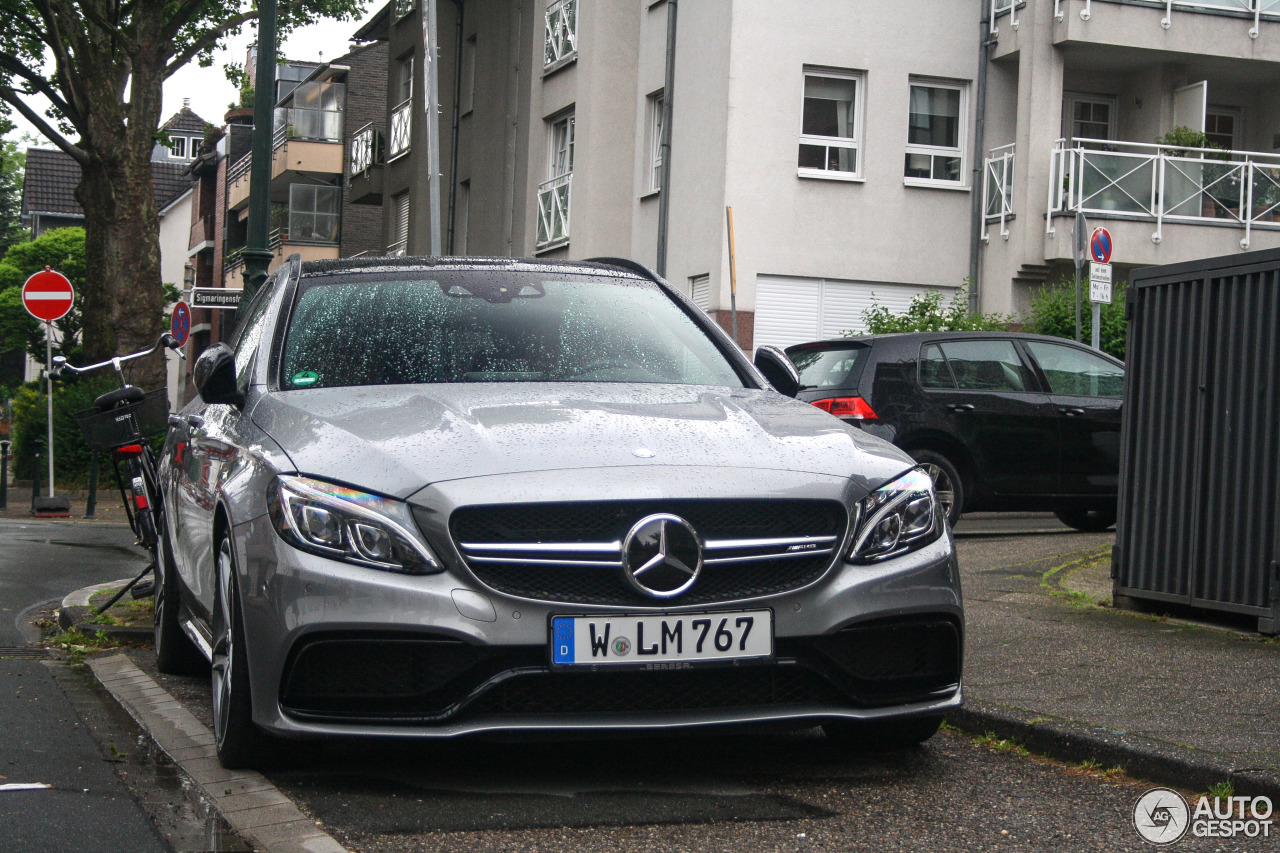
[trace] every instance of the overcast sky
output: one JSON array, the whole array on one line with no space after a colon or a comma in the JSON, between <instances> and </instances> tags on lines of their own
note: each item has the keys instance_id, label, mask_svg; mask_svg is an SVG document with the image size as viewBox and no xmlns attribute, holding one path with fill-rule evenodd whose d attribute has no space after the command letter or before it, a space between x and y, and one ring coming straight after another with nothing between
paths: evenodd
<instances>
[{"instance_id":1,"label":"overcast sky","mask_svg":"<svg viewBox=\"0 0 1280 853\"><path fill-rule=\"evenodd\" d=\"M214 65L204 69L193 63L179 70L165 83L161 119L162 123L182 108L184 98L191 98L191 109L207 121L220 127L229 104L238 99L238 93L227 80L222 69L229 62L243 64L247 47L256 40L256 24L250 23L241 34L228 40L230 46L216 55ZM314 61L318 59L331 60L346 53L350 48L350 36L384 4L381 0L366 0L366 12L359 20L346 22L324 21L296 30L283 44L284 55L291 60ZM40 147L53 147L51 143L14 112L11 116L19 129L10 135L10 139L26 131L38 139ZM43 113L44 104L37 108Z\"/></svg>"}]
</instances>

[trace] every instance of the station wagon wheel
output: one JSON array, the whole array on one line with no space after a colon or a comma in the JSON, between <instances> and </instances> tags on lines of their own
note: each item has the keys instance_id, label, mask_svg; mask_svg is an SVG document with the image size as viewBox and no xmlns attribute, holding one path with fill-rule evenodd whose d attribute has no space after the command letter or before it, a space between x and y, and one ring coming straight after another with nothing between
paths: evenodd
<instances>
[{"instance_id":1,"label":"station wagon wheel","mask_svg":"<svg viewBox=\"0 0 1280 853\"><path fill-rule=\"evenodd\" d=\"M215 745L220 762L228 769L249 767L263 759L264 739L252 720L250 688L244 650L244 628L238 600L234 555L229 537L224 535L219 544L216 560L215 598L212 622L213 635L211 681Z\"/></svg>"},{"instance_id":2,"label":"station wagon wheel","mask_svg":"<svg viewBox=\"0 0 1280 853\"><path fill-rule=\"evenodd\" d=\"M954 464L942 454L929 450L913 450L911 454L933 481L936 494L949 523L953 528L959 520L964 506L964 484Z\"/></svg>"}]
</instances>

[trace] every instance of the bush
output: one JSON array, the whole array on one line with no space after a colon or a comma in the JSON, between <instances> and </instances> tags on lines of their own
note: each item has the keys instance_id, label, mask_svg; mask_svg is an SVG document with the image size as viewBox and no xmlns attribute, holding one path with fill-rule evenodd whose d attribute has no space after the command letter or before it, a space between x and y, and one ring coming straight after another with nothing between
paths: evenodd
<instances>
[{"instance_id":1,"label":"bush","mask_svg":"<svg viewBox=\"0 0 1280 853\"><path fill-rule=\"evenodd\" d=\"M1026 331L1072 339L1075 334L1075 307L1074 280L1064 277L1038 289L1033 295ZM1127 282L1114 283L1112 304L1101 305L1100 349L1122 361L1125 357L1127 326L1125 318L1125 302ZM1088 282L1081 281L1081 339L1086 343L1092 340L1091 306L1088 300Z\"/></svg>"},{"instance_id":2,"label":"bush","mask_svg":"<svg viewBox=\"0 0 1280 853\"><path fill-rule=\"evenodd\" d=\"M875 301L874 296L872 307L863 312L863 320L867 327L867 334L877 334L922 331L1004 331L1009 329L1013 319L1009 315L970 313L968 307L967 286L962 286L955 293L949 305L943 307L943 294L935 289L913 297L907 311L901 314L895 314ZM853 336L860 333L845 331L844 336Z\"/></svg>"},{"instance_id":3,"label":"bush","mask_svg":"<svg viewBox=\"0 0 1280 853\"><path fill-rule=\"evenodd\" d=\"M102 377L73 383L54 383L54 408L55 478L58 486L65 488L84 487L89 479L92 451L86 447L74 414L92 407L93 398L119 385L112 378ZM13 399L12 416L14 478L31 479L33 472L33 439L47 439L47 408L42 387L37 388L37 383L28 383L20 388ZM99 467L100 483L109 483L111 466L109 454L100 454ZM41 449L41 478L43 487L47 489L47 449Z\"/></svg>"}]
</instances>

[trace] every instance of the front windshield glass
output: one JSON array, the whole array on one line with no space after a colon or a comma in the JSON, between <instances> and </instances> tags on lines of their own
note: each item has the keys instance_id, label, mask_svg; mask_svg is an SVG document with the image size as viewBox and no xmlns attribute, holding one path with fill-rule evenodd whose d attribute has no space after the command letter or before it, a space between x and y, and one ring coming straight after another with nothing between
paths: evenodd
<instances>
[{"instance_id":1,"label":"front windshield glass","mask_svg":"<svg viewBox=\"0 0 1280 853\"><path fill-rule=\"evenodd\" d=\"M422 272L417 278L402 272L334 275L302 280L285 337L280 382L282 389L422 383L493 382L608 382L743 386L741 377L702 329L656 285L640 280L588 275L575 276L485 269Z\"/></svg>"}]
</instances>

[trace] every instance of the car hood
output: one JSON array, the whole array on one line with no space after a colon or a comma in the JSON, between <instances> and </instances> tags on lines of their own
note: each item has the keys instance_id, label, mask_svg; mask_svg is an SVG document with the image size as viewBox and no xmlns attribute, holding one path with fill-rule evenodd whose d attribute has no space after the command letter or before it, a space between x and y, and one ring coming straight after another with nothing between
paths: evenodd
<instances>
[{"instance_id":1,"label":"car hood","mask_svg":"<svg viewBox=\"0 0 1280 853\"><path fill-rule=\"evenodd\" d=\"M913 464L903 452L814 408L770 391L671 385L632 385L597 383L478 383L294 390L264 394L252 404L251 419L281 446L298 472L405 499L429 484L462 478L547 471L644 465L726 467L807 472L861 480L868 491Z\"/></svg>"}]
</instances>

